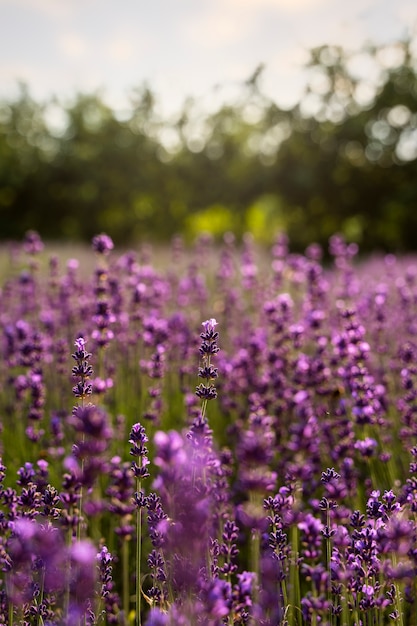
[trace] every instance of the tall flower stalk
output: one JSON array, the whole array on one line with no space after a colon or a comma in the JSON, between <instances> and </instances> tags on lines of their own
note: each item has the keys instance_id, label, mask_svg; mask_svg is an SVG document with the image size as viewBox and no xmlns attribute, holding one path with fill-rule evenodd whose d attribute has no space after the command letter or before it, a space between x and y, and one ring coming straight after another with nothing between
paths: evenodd
<instances>
[{"instance_id":1,"label":"tall flower stalk","mask_svg":"<svg viewBox=\"0 0 417 626\"><path fill-rule=\"evenodd\" d=\"M141 588L142 526L142 509L147 504L142 489L142 479L148 477L149 473L147 469L149 462L148 455L148 450L146 446L148 439L144 428L140 423L136 423L131 429L129 441L131 448L130 453L135 459L132 463L132 470L136 479L136 486L135 501L137 506L136 515L136 625L140 626L141 622L141 597L142 593Z\"/></svg>"},{"instance_id":2,"label":"tall flower stalk","mask_svg":"<svg viewBox=\"0 0 417 626\"><path fill-rule=\"evenodd\" d=\"M73 388L73 393L79 402L79 406L83 407L86 399L92 394L92 385L90 381L93 374L93 369L89 361L92 355L86 351L86 340L82 337L78 337L75 342L76 351L72 354L72 358L75 360L76 364L72 369L72 376L77 381ZM82 490L82 483L80 487L79 504L79 519L77 527L77 536L79 540L81 537L82 513L82 499L83 495ZM83 465L83 459L80 463ZM83 466L80 473L82 473Z\"/></svg>"}]
</instances>

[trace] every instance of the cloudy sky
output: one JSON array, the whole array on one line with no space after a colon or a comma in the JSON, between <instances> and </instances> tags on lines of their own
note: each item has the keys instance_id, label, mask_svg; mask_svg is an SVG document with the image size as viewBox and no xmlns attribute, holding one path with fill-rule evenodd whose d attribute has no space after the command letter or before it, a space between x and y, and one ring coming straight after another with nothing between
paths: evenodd
<instances>
[{"instance_id":1,"label":"cloudy sky","mask_svg":"<svg viewBox=\"0 0 417 626\"><path fill-rule=\"evenodd\" d=\"M77 91L89 92L100 89L109 103L116 108L121 108L130 89L147 81L167 112L179 109L186 95L209 102L211 98L225 97L248 77L261 62L265 65L262 88L282 106L289 106L295 102L303 84L302 65L306 58L306 50L316 45L337 43L356 50L367 39L377 43L389 42L417 30L417 2L411 0L0 0L0 98L16 94L18 80L25 81L35 99L48 99L53 95L66 100Z\"/></svg>"}]
</instances>

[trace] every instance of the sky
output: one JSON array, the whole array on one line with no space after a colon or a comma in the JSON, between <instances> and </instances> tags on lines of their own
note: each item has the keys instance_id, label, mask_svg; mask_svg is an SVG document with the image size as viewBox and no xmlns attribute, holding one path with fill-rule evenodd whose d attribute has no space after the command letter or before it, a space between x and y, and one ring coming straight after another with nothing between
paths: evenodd
<instances>
[{"instance_id":1,"label":"sky","mask_svg":"<svg viewBox=\"0 0 417 626\"><path fill-rule=\"evenodd\" d=\"M26 83L32 96L41 102L54 96L67 103L78 92L99 92L113 108L122 110L132 89L147 83L156 94L162 113L167 115L180 110L185 98L191 97L209 108L214 103L231 97L260 64L264 65L260 88L281 106L290 107L297 102L304 86L305 76L302 69L311 47L324 44L338 44L355 51L366 41L383 44L392 42L417 30L417 3L413 0L0 0L0 99L17 95L19 81Z\"/></svg>"}]
</instances>

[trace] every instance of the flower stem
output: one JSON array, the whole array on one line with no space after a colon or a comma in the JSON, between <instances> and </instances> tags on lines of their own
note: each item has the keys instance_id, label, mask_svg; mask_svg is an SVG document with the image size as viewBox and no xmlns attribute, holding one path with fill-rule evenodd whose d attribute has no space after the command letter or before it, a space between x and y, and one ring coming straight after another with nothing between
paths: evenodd
<instances>
[{"instance_id":1,"label":"flower stem","mask_svg":"<svg viewBox=\"0 0 417 626\"><path fill-rule=\"evenodd\" d=\"M14 608L12 602L9 600L8 612L9 616L9 626L13 626L14 622Z\"/></svg>"},{"instance_id":2,"label":"flower stem","mask_svg":"<svg viewBox=\"0 0 417 626\"><path fill-rule=\"evenodd\" d=\"M128 540L125 538L123 542L122 549L123 575L123 608L125 616L125 623L128 624L129 612L129 547Z\"/></svg>"},{"instance_id":3,"label":"flower stem","mask_svg":"<svg viewBox=\"0 0 417 626\"><path fill-rule=\"evenodd\" d=\"M142 507L138 507L136 515L136 625L139 626L141 625L141 547L142 539L141 535L142 527ZM141 492L141 481L138 477L137 482L137 493L140 494Z\"/></svg>"},{"instance_id":4,"label":"flower stem","mask_svg":"<svg viewBox=\"0 0 417 626\"><path fill-rule=\"evenodd\" d=\"M332 596L332 574L331 567L332 545L330 536L326 538L326 550L328 574L328 591L329 613L329 622L330 626L333 626ZM326 523L330 534L331 526L330 510L328 506L326 514Z\"/></svg>"}]
</instances>

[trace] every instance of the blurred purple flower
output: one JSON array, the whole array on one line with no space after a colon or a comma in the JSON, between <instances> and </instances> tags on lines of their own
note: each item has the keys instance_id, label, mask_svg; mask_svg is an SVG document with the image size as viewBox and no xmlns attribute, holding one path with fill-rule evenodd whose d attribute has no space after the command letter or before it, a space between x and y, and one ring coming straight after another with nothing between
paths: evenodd
<instances>
[{"instance_id":1,"label":"blurred purple flower","mask_svg":"<svg viewBox=\"0 0 417 626\"><path fill-rule=\"evenodd\" d=\"M148 450L145 444L148 442L148 438L146 434L145 429L140 423L136 423L132 427L130 434L129 442L132 446L129 453L136 459L132 463L132 469L135 477L140 479L149 477L149 473L147 467L149 465Z\"/></svg>"},{"instance_id":2,"label":"blurred purple flower","mask_svg":"<svg viewBox=\"0 0 417 626\"><path fill-rule=\"evenodd\" d=\"M39 253L44 249L44 245L38 232L32 230L28 230L25 234L23 245L25 252L31 255L35 255Z\"/></svg>"},{"instance_id":3,"label":"blurred purple flower","mask_svg":"<svg viewBox=\"0 0 417 626\"><path fill-rule=\"evenodd\" d=\"M51 593L60 591L65 587L67 565L65 545L60 530L47 523L42 525L36 521L25 518L20 518L11 524L12 534L8 542L8 547L11 563L7 588L10 600L14 603L19 605L32 599L33 586L42 572L43 581L45 593Z\"/></svg>"},{"instance_id":4,"label":"blurred purple flower","mask_svg":"<svg viewBox=\"0 0 417 626\"><path fill-rule=\"evenodd\" d=\"M157 608L152 608L150 611L145 623L145 626L167 626L170 622L170 616L166 613Z\"/></svg>"},{"instance_id":5,"label":"blurred purple flower","mask_svg":"<svg viewBox=\"0 0 417 626\"><path fill-rule=\"evenodd\" d=\"M92 247L95 252L101 255L108 255L114 247L114 244L111 238L107 235L105 233L94 236L92 240Z\"/></svg>"}]
</instances>

